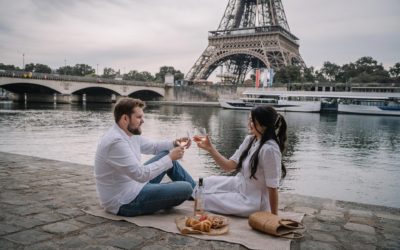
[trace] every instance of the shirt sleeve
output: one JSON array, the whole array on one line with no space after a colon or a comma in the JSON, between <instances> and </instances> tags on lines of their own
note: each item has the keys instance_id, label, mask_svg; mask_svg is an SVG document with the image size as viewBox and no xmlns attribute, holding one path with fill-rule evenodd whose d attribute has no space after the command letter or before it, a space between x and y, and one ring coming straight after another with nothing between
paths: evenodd
<instances>
[{"instance_id":1,"label":"shirt sleeve","mask_svg":"<svg viewBox=\"0 0 400 250\"><path fill-rule=\"evenodd\" d=\"M132 149L128 142L121 139L119 139L110 145L110 148L108 152L107 163L109 164L118 171L125 174L134 180L140 182L144 182L149 181L173 166L172 160L170 158L168 154L159 160L149 164L145 166L141 164L140 159L137 159L135 155L132 153Z\"/></svg>"},{"instance_id":2,"label":"shirt sleeve","mask_svg":"<svg viewBox=\"0 0 400 250\"><path fill-rule=\"evenodd\" d=\"M251 140L251 139L253 136L248 135L250 136L246 136L246 137L242 143L232 156L228 159L235 161L233 162L239 163L239 160L242 153L247 147Z\"/></svg>"},{"instance_id":3,"label":"shirt sleeve","mask_svg":"<svg viewBox=\"0 0 400 250\"><path fill-rule=\"evenodd\" d=\"M155 155L161 152L166 150L170 150L174 147L173 142L174 141L158 141L156 142L149 139L145 137L141 136L140 139L140 149L141 153L146 154L150 154Z\"/></svg>"},{"instance_id":4,"label":"shirt sleeve","mask_svg":"<svg viewBox=\"0 0 400 250\"><path fill-rule=\"evenodd\" d=\"M277 188L279 187L279 183L281 176L281 154L278 146L276 144L276 147L268 143L266 143L261 149L259 153L259 165L257 166L261 167L264 171L265 182L267 187L273 188Z\"/></svg>"}]
</instances>

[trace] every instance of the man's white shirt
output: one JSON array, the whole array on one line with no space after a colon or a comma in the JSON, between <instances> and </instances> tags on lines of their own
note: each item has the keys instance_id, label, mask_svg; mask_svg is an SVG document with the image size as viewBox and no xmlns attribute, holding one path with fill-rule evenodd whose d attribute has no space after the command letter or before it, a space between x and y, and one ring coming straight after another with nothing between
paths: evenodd
<instances>
[{"instance_id":1,"label":"man's white shirt","mask_svg":"<svg viewBox=\"0 0 400 250\"><path fill-rule=\"evenodd\" d=\"M120 206L129 203L134 200L146 183L173 166L171 158L167 155L159 160L144 166L141 162L141 154L157 154L162 151L172 149L174 146L172 141L166 141L154 142L142 136L138 135L129 136L115 123L105 134L99 142L95 158L94 176L95 175L97 191L101 204L106 211L117 214Z\"/></svg>"}]
</instances>

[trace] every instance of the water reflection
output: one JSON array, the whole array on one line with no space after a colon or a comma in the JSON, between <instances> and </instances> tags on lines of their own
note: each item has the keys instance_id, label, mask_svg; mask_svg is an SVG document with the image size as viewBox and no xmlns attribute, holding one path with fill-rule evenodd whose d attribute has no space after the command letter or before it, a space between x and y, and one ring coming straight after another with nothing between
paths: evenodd
<instances>
[{"instance_id":1,"label":"water reflection","mask_svg":"<svg viewBox=\"0 0 400 250\"><path fill-rule=\"evenodd\" d=\"M325 114L283 113L288 123L288 143L284 159L289 173L282 183L282 190L309 195L400 207L400 193L398 192L397 181L400 177L400 119L396 117L389 117ZM113 123L112 109L114 104L92 104L80 105L56 104L30 104L0 103L0 151L11 152L92 165L98 139ZM185 135L187 129L194 127L205 127L217 149L228 158L232 155L247 134L247 125L248 111L226 110L217 108L160 106L147 106L145 114L144 135L155 138L170 138ZM195 177L221 173L209 155L197 149L195 145L185 152L183 163Z\"/></svg>"}]
</instances>

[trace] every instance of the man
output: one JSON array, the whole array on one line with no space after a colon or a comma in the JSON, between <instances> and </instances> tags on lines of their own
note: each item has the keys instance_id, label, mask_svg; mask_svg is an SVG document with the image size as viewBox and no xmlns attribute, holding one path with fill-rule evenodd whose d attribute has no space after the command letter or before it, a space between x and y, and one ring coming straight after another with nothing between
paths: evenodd
<instances>
[{"instance_id":1,"label":"man","mask_svg":"<svg viewBox=\"0 0 400 250\"><path fill-rule=\"evenodd\" d=\"M178 205L190 198L195 184L192 178L176 160L183 158L184 148L179 146L180 140L154 142L141 136L141 126L144 122L144 110L145 104L141 100L129 98L123 98L115 105L114 112L115 124L105 134L99 142L95 158L95 174L97 191L101 204L105 210L111 213L123 216L136 216L146 214L150 214L163 209L167 209ZM142 166L141 162L141 153L146 154L154 154L157 155ZM166 173L173 182L167 183L160 183Z\"/></svg>"}]
</instances>

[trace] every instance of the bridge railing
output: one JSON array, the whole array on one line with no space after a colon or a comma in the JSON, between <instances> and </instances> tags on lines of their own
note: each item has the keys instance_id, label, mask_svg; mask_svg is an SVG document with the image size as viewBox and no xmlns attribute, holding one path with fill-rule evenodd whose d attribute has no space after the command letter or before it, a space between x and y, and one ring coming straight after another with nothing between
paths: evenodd
<instances>
[{"instance_id":1,"label":"bridge railing","mask_svg":"<svg viewBox=\"0 0 400 250\"><path fill-rule=\"evenodd\" d=\"M107 84L130 85L138 86L157 87L164 87L165 85L164 83L148 82L139 81L125 80L117 80L113 79L96 77L86 76L85 77L68 75L51 74L31 72L20 71L0 70L0 77L8 77L19 78L32 79L47 80L64 81L85 82L101 84Z\"/></svg>"}]
</instances>

